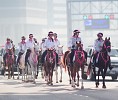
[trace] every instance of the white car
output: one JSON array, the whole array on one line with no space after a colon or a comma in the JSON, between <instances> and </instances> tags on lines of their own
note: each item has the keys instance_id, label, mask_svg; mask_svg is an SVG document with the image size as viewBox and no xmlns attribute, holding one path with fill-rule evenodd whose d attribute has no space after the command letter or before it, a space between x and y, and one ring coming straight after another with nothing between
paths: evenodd
<instances>
[{"instance_id":1,"label":"white car","mask_svg":"<svg viewBox=\"0 0 118 100\"><path fill-rule=\"evenodd\" d=\"M112 80L116 80L118 76L118 48L112 47L111 48L110 56L111 60L111 66L113 67L111 71L108 67L107 71L106 76L111 76L112 78ZM87 59L87 64L90 65L90 59L93 52L93 47L89 46L91 47L86 48L86 50L84 51L86 51L88 56ZM91 68L90 75L89 76L90 80L94 80L94 77L92 69ZM96 66L96 74L98 70Z\"/></svg>"}]
</instances>

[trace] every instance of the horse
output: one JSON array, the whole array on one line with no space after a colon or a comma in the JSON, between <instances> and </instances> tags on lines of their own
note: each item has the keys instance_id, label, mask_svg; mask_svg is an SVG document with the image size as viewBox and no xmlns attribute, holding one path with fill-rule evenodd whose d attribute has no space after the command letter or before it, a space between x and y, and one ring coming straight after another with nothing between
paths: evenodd
<instances>
[{"instance_id":1,"label":"horse","mask_svg":"<svg viewBox=\"0 0 118 100\"><path fill-rule=\"evenodd\" d=\"M83 43L82 45L80 41L79 43L76 43L76 48L73 60L74 62L73 61L73 66L70 71L71 71L72 85L72 87L76 87L75 86L76 78L75 80L77 74L77 84L76 85L79 86L79 79L80 75L79 77L79 71L81 71L81 89L84 89L83 83L83 79L84 67L86 62L85 55L83 48Z\"/></svg>"},{"instance_id":2,"label":"horse","mask_svg":"<svg viewBox=\"0 0 118 100\"><path fill-rule=\"evenodd\" d=\"M39 68L38 63L39 49L39 45L38 44L34 44L34 48L31 49L31 53L28 59L29 62L27 67L28 69L28 74L31 74L31 78L33 78L33 83L37 83L35 81L36 78L37 80L38 72L38 66ZM30 81L30 80L29 79L29 81ZM31 79L31 81L32 81L32 80Z\"/></svg>"},{"instance_id":3,"label":"horse","mask_svg":"<svg viewBox=\"0 0 118 100\"><path fill-rule=\"evenodd\" d=\"M13 49L11 48L12 49L8 49L8 53L6 57L6 62L5 71L9 70L8 71L8 79L11 79L9 78L13 76L13 80L14 78L14 65L13 67L14 62L14 58ZM4 75L5 77L5 73L4 71Z\"/></svg>"},{"instance_id":4,"label":"horse","mask_svg":"<svg viewBox=\"0 0 118 100\"><path fill-rule=\"evenodd\" d=\"M102 88L106 88L105 82L105 78L108 66L110 68L109 64L110 66L110 56L108 54L111 50L111 45L110 38L108 38L106 37L102 47L101 53L100 51L99 53L98 56L99 54L97 65L95 63L93 67L94 78L95 76L95 81L96 89L99 85L99 80L100 72L101 72L103 84ZM96 73L96 67L98 68L98 73ZM98 75L98 79L96 79L96 74Z\"/></svg>"},{"instance_id":5,"label":"horse","mask_svg":"<svg viewBox=\"0 0 118 100\"><path fill-rule=\"evenodd\" d=\"M53 78L53 72L56 62L55 63L56 56L55 51L52 49L48 49L47 52L46 57L44 63L44 67L46 78L47 84L49 85L53 85L52 76Z\"/></svg>"},{"instance_id":6,"label":"horse","mask_svg":"<svg viewBox=\"0 0 118 100\"><path fill-rule=\"evenodd\" d=\"M59 65L60 71L60 78L59 82L62 82L62 69L64 66L62 59L63 59L63 46L59 45L58 48L57 52L58 56ZM55 70L56 78L56 83L58 83L58 68L59 67L55 66Z\"/></svg>"},{"instance_id":7,"label":"horse","mask_svg":"<svg viewBox=\"0 0 118 100\"><path fill-rule=\"evenodd\" d=\"M19 62L19 64L17 68L18 74L17 80L18 78L19 80L19 75L20 71L18 70L21 70L22 76L22 81L25 81L27 77L26 72L27 74L26 69L25 62L25 58L26 52L24 52L23 55L21 55ZM25 76L26 74L26 78Z\"/></svg>"},{"instance_id":8,"label":"horse","mask_svg":"<svg viewBox=\"0 0 118 100\"><path fill-rule=\"evenodd\" d=\"M72 87L75 87L75 83L76 81L75 76L76 78L76 72L77 74L77 78L78 78L77 82L77 86L79 86L79 72L81 68L81 75L83 75L83 70L84 72L84 66L85 62L86 62L84 53L83 48L83 44L82 46L81 41L80 43L76 43L76 46L77 50L76 48L74 56L73 60L74 58L73 66L70 65L70 51L69 50L65 52L63 60L64 64L67 68L69 77L70 84L72 84ZM83 83L83 76L82 77L82 84L81 89L83 89L84 88Z\"/></svg>"},{"instance_id":9,"label":"horse","mask_svg":"<svg viewBox=\"0 0 118 100\"><path fill-rule=\"evenodd\" d=\"M65 52L63 58L64 67L66 70L66 67L68 72L69 78L69 82L71 85L71 74L70 70L71 70L69 63L70 63L70 50L69 50Z\"/></svg>"}]
</instances>

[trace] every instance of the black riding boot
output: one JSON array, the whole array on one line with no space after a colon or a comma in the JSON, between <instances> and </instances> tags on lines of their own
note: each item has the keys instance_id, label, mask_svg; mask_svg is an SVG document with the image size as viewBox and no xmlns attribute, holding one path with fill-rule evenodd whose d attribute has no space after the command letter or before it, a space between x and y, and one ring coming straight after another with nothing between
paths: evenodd
<instances>
[{"instance_id":1,"label":"black riding boot","mask_svg":"<svg viewBox=\"0 0 118 100\"><path fill-rule=\"evenodd\" d=\"M32 50L28 49L25 56L25 67L29 61L28 62L28 58L30 55L31 51Z\"/></svg>"}]
</instances>

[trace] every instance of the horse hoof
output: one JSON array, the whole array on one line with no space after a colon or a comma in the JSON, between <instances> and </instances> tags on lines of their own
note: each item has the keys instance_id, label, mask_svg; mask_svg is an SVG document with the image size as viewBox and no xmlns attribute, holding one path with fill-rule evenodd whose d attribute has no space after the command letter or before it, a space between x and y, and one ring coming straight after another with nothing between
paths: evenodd
<instances>
[{"instance_id":1,"label":"horse hoof","mask_svg":"<svg viewBox=\"0 0 118 100\"><path fill-rule=\"evenodd\" d=\"M84 86L81 86L81 89L84 89Z\"/></svg>"},{"instance_id":2,"label":"horse hoof","mask_svg":"<svg viewBox=\"0 0 118 100\"><path fill-rule=\"evenodd\" d=\"M106 88L106 85L103 85L102 88Z\"/></svg>"},{"instance_id":3,"label":"horse hoof","mask_svg":"<svg viewBox=\"0 0 118 100\"><path fill-rule=\"evenodd\" d=\"M99 84L100 83L96 82L96 88L98 88Z\"/></svg>"},{"instance_id":4,"label":"horse hoof","mask_svg":"<svg viewBox=\"0 0 118 100\"><path fill-rule=\"evenodd\" d=\"M62 82L62 80L59 81Z\"/></svg>"},{"instance_id":5,"label":"horse hoof","mask_svg":"<svg viewBox=\"0 0 118 100\"><path fill-rule=\"evenodd\" d=\"M75 85L72 85L73 88L75 88Z\"/></svg>"},{"instance_id":6,"label":"horse hoof","mask_svg":"<svg viewBox=\"0 0 118 100\"><path fill-rule=\"evenodd\" d=\"M52 85L53 85L53 83L49 84Z\"/></svg>"},{"instance_id":7,"label":"horse hoof","mask_svg":"<svg viewBox=\"0 0 118 100\"><path fill-rule=\"evenodd\" d=\"M34 84L36 84L35 80L33 83Z\"/></svg>"},{"instance_id":8,"label":"horse hoof","mask_svg":"<svg viewBox=\"0 0 118 100\"><path fill-rule=\"evenodd\" d=\"M58 83L58 81L55 82Z\"/></svg>"},{"instance_id":9,"label":"horse hoof","mask_svg":"<svg viewBox=\"0 0 118 100\"><path fill-rule=\"evenodd\" d=\"M96 85L96 88L98 88L98 85Z\"/></svg>"},{"instance_id":10,"label":"horse hoof","mask_svg":"<svg viewBox=\"0 0 118 100\"><path fill-rule=\"evenodd\" d=\"M16 78L19 79L19 77Z\"/></svg>"},{"instance_id":11,"label":"horse hoof","mask_svg":"<svg viewBox=\"0 0 118 100\"><path fill-rule=\"evenodd\" d=\"M77 84L77 87L79 87L79 84Z\"/></svg>"},{"instance_id":12,"label":"horse hoof","mask_svg":"<svg viewBox=\"0 0 118 100\"><path fill-rule=\"evenodd\" d=\"M71 80L70 83L71 85Z\"/></svg>"}]
</instances>

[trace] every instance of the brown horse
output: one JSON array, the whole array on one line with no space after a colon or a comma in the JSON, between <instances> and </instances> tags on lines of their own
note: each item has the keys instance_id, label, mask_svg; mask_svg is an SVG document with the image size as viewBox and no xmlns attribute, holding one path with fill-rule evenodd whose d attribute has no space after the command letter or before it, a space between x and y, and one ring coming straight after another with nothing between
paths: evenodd
<instances>
[{"instance_id":1,"label":"brown horse","mask_svg":"<svg viewBox=\"0 0 118 100\"><path fill-rule=\"evenodd\" d=\"M8 53L6 57L6 62L5 71L8 70L8 78L9 80L11 76L12 78L12 75L14 80L14 67L13 66L14 62L14 58L13 49L8 49ZM4 74L5 76L5 73Z\"/></svg>"},{"instance_id":2,"label":"brown horse","mask_svg":"<svg viewBox=\"0 0 118 100\"><path fill-rule=\"evenodd\" d=\"M81 68L81 75L83 75L85 60L86 62L85 58L82 46L84 46L80 43L76 43L76 46L77 50L75 50L74 58L73 63L74 61L73 66L71 66L69 65L70 61L70 51L67 51L65 52L63 61L65 66L67 66L69 78L70 84L72 83L72 87L75 87L76 78L75 80L76 76L77 73L77 78L78 78L77 82L77 86L79 86L79 72ZM85 88L83 86L83 78L82 80L82 84L81 88Z\"/></svg>"},{"instance_id":3,"label":"brown horse","mask_svg":"<svg viewBox=\"0 0 118 100\"><path fill-rule=\"evenodd\" d=\"M53 82L52 80L54 67L55 67L55 63L56 55L54 50L47 50L47 53L46 58L44 62L44 69L45 71L47 84L52 85L53 85L52 81Z\"/></svg>"},{"instance_id":4,"label":"brown horse","mask_svg":"<svg viewBox=\"0 0 118 100\"><path fill-rule=\"evenodd\" d=\"M77 86L79 86L79 79L80 75L79 77L79 71L81 71L81 79L82 77L81 84L81 89L83 89L84 88L83 83L83 76L84 70L84 66L86 62L85 55L83 49L83 44L81 44L81 41L80 43L76 43L77 50L75 50L74 62L73 67L71 74L72 80L72 87L75 87L75 79L77 74Z\"/></svg>"}]
</instances>

